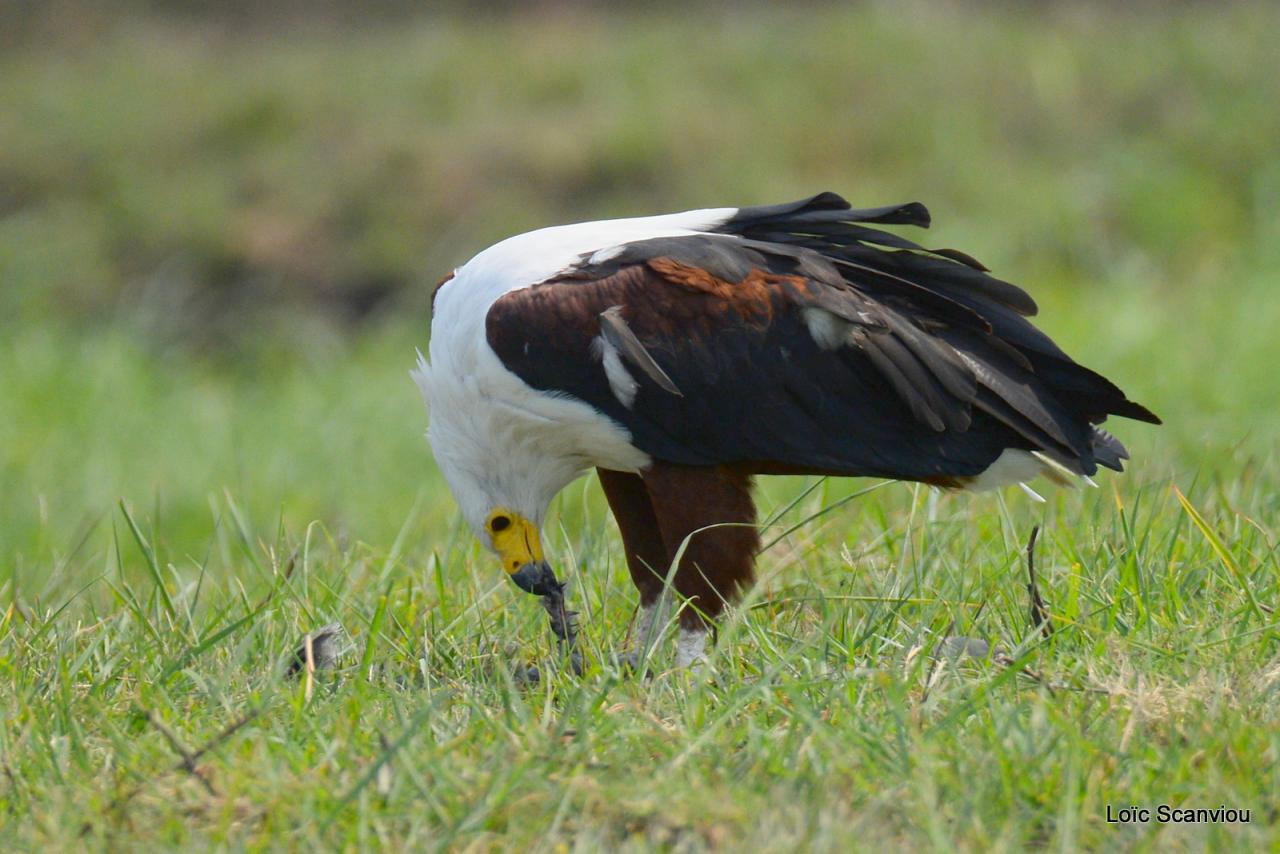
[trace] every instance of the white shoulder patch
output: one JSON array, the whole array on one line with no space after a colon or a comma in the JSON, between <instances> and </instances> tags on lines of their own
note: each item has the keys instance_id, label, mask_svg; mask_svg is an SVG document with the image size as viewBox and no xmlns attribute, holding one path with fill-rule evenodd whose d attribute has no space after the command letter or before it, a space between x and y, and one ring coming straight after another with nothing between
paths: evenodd
<instances>
[{"instance_id":1,"label":"white shoulder patch","mask_svg":"<svg viewBox=\"0 0 1280 854\"><path fill-rule=\"evenodd\" d=\"M819 307L807 306L802 309L803 319L814 342L823 350L832 351L849 344L852 324Z\"/></svg>"},{"instance_id":2,"label":"white shoulder patch","mask_svg":"<svg viewBox=\"0 0 1280 854\"><path fill-rule=\"evenodd\" d=\"M611 390L616 398L628 409L632 408L638 389L638 383L624 365L618 349L602 337L597 336L592 342L592 351L601 359L603 368Z\"/></svg>"}]
</instances>

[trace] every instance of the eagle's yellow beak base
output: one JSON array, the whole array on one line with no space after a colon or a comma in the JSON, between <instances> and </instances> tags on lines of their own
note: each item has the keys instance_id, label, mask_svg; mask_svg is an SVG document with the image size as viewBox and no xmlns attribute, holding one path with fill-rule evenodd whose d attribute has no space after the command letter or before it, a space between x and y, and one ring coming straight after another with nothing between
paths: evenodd
<instances>
[{"instance_id":1,"label":"eagle's yellow beak base","mask_svg":"<svg viewBox=\"0 0 1280 854\"><path fill-rule=\"evenodd\" d=\"M485 520L485 528L506 572L513 577L526 566L543 562L543 554L538 527L526 518L503 507L495 507Z\"/></svg>"}]
</instances>

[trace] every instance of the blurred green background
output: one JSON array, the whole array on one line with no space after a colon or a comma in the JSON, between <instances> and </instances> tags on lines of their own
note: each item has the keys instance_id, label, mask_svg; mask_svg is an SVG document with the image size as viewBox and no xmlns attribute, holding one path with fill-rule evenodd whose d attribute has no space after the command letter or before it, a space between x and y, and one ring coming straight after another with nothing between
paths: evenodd
<instances>
[{"instance_id":1,"label":"blurred green background","mask_svg":"<svg viewBox=\"0 0 1280 854\"><path fill-rule=\"evenodd\" d=\"M120 497L161 528L170 560L202 553L229 506L263 526L300 530L316 519L337 536L386 545L410 521L430 549L455 522L422 438L427 417L407 372L428 338L430 285L477 250L510 233L562 221L783 201L831 188L863 206L923 200L937 223L927 243L964 249L1037 296L1043 329L1167 419L1166 428L1114 425L1134 453L1136 481L1245 479L1275 458L1279 403L1280 267L1280 15L1275 4L930 3L647 5L627 11L574 3L422 9L389 1L367 6L164 3L6 5L0 8L0 561L8 594L40 595L52 565L105 559Z\"/></svg>"},{"instance_id":2,"label":"blurred green background","mask_svg":"<svg viewBox=\"0 0 1280 854\"><path fill-rule=\"evenodd\" d=\"M291 0L0 0L0 679L7 702L0 717L0 837L20 848L491 846L817 847L932 845L940 850L1274 845L1268 812L1277 784L1277 527L1280 522L1280 3L949 2L612 4ZM549 650L542 614L514 592L460 524L422 436L428 418L408 372L428 339L432 285L480 249L511 233L563 221L792 200L829 188L864 206L922 200L935 215L926 245L958 247L1035 294L1045 331L1165 418L1166 425L1110 424L1134 454L1129 472L1033 506L1016 493L971 500L890 485L786 536L781 531L867 484L832 481L805 498L795 479L770 479L760 490L765 519L784 507L752 610L739 609L717 651L715 679L616 680L601 670L529 691L505 681L506 666ZM634 599L592 478L555 502L546 542L572 588L594 662L622 638ZM963 633L1022 650L1040 636L1026 621L1021 551L1031 524L1044 525L1037 567L1059 633L1020 665L949 675L935 669L921 639ZM364 651L359 670L301 687L269 672L300 635L335 619ZM1180 803L1254 808L1249 827L1113 828L1101 805ZM218 798L181 773L156 721L163 719L194 749L253 707L264 716L205 757ZM388 736L405 739L390 787L369 783Z\"/></svg>"}]
</instances>

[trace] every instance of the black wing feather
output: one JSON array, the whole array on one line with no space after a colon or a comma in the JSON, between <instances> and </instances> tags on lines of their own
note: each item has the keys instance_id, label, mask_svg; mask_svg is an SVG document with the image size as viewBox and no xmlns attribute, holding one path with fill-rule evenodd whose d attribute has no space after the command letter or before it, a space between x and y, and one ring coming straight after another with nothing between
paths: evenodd
<instances>
[{"instance_id":1,"label":"black wing feather","mask_svg":"<svg viewBox=\"0 0 1280 854\"><path fill-rule=\"evenodd\" d=\"M974 258L952 250L927 250L912 241L856 223L929 225L928 210L916 203L855 211L837 194L826 193L793 203L742 209L714 233L637 241L607 260L509 294L496 301L487 318L489 341L506 366L535 388L572 395L592 405L628 429L636 446L656 458L686 464L757 463L789 470L941 481L979 474L1008 447L1040 451L1072 470L1091 475L1099 464L1118 469L1128 453L1113 436L1093 426L1111 413L1159 424L1156 417L1103 377L1077 364L1025 319L1037 306L1019 287L990 276ZM598 360L597 336L613 343L636 368L637 394L628 407L614 394ZM836 346L816 341L804 310L821 309L847 325L847 337Z\"/></svg>"}]
</instances>

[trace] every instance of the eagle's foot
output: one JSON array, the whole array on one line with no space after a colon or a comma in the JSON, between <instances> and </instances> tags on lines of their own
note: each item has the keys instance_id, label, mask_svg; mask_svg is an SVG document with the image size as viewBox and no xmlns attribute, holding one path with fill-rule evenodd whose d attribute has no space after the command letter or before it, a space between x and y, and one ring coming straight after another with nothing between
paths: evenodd
<instances>
[{"instance_id":1,"label":"eagle's foot","mask_svg":"<svg viewBox=\"0 0 1280 854\"><path fill-rule=\"evenodd\" d=\"M670 608L665 596L661 596L647 603L642 602L627 638L624 650L612 656L614 663L619 670L634 672L640 672L642 661L652 661L667 626L666 622ZM645 677L653 676L652 668L645 668Z\"/></svg>"},{"instance_id":2,"label":"eagle's foot","mask_svg":"<svg viewBox=\"0 0 1280 854\"><path fill-rule=\"evenodd\" d=\"M708 628L703 625L692 629L681 625L677 640L677 651L675 665L677 669L688 669L695 672L702 669L707 660L706 643L709 632Z\"/></svg>"}]
</instances>

